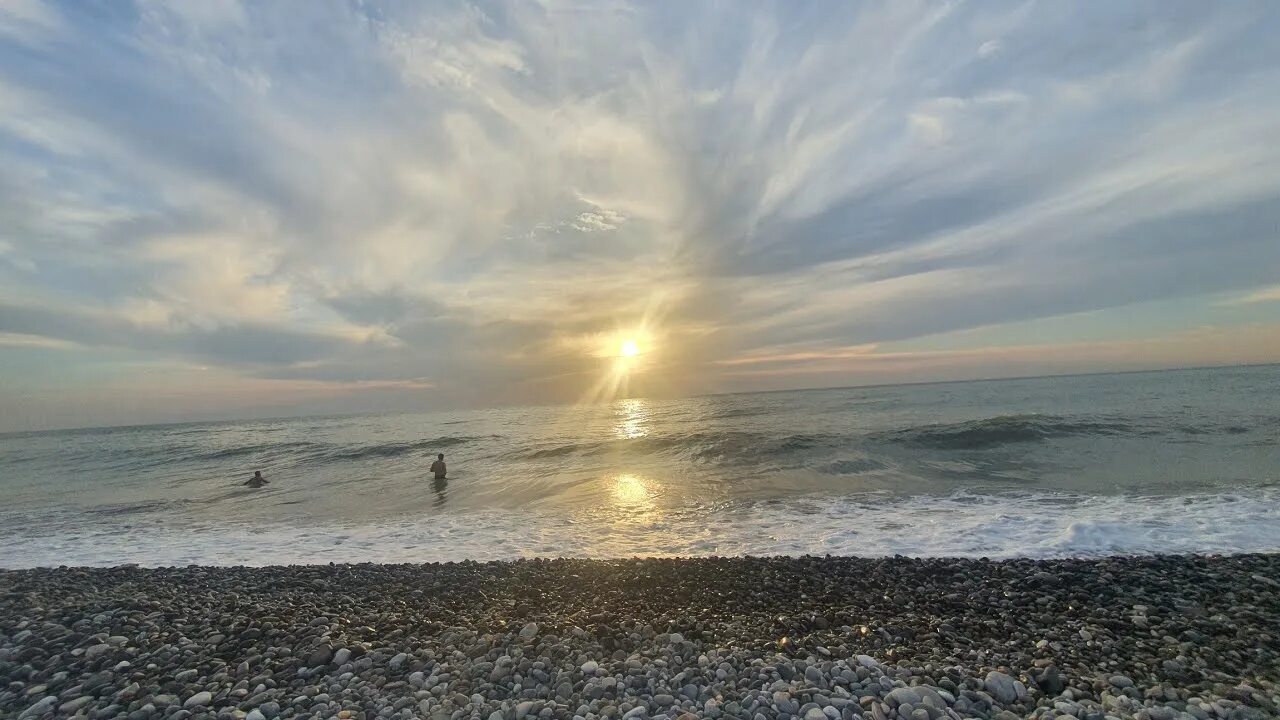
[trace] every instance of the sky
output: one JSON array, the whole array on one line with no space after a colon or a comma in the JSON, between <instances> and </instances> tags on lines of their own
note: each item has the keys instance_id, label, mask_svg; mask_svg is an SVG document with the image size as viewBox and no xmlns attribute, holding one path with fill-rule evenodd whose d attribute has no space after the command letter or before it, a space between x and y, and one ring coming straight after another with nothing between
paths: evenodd
<instances>
[{"instance_id":1,"label":"sky","mask_svg":"<svg viewBox=\"0 0 1280 720\"><path fill-rule=\"evenodd\" d=\"M0 431L203 419L608 400L612 398L1280 361L1280 14L1276 2L578 2L43 2L0 1ZM617 358L624 341L636 342L636 357Z\"/></svg>"}]
</instances>

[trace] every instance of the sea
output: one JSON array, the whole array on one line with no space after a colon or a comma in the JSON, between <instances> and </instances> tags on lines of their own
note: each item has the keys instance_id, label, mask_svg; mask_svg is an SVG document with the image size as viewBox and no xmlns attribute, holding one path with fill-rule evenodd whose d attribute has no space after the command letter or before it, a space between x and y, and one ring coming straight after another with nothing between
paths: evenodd
<instances>
[{"instance_id":1,"label":"sea","mask_svg":"<svg viewBox=\"0 0 1280 720\"><path fill-rule=\"evenodd\" d=\"M1022 557L1090 557L1119 554L1280 552L1280 366L1247 367L720 395L664 400L629 398L601 404L137 426L0 434L0 567L240 565L497 560L532 557L803 555ZM445 453L449 479L437 483L427 470L437 453ZM271 482L258 490L241 484L257 469Z\"/></svg>"}]
</instances>

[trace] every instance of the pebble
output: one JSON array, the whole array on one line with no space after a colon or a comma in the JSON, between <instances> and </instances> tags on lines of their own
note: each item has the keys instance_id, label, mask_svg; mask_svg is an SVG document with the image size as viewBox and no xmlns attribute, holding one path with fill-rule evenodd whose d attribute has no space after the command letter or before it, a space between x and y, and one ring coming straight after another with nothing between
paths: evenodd
<instances>
[{"instance_id":1,"label":"pebble","mask_svg":"<svg viewBox=\"0 0 1280 720\"><path fill-rule=\"evenodd\" d=\"M19 720L32 717L37 718L53 710L57 703L57 696L46 696L24 710L19 716Z\"/></svg>"},{"instance_id":2,"label":"pebble","mask_svg":"<svg viewBox=\"0 0 1280 720\"><path fill-rule=\"evenodd\" d=\"M66 701L61 704L58 709L61 713L68 715L74 714L81 708L93 702L93 696L83 696Z\"/></svg>"},{"instance_id":3,"label":"pebble","mask_svg":"<svg viewBox=\"0 0 1280 720\"><path fill-rule=\"evenodd\" d=\"M987 691L998 700L1006 704L1012 703L1017 699L1018 695L1014 679L1007 674L997 671L991 671L986 676L984 680Z\"/></svg>"},{"instance_id":4,"label":"pebble","mask_svg":"<svg viewBox=\"0 0 1280 720\"><path fill-rule=\"evenodd\" d=\"M98 644L85 649L84 656L86 660L92 660L113 650L113 646L106 644Z\"/></svg>"},{"instance_id":5,"label":"pebble","mask_svg":"<svg viewBox=\"0 0 1280 720\"><path fill-rule=\"evenodd\" d=\"M334 656L332 647L325 645L321 645L311 651L306 664L311 667L318 667L328 665Z\"/></svg>"},{"instance_id":6,"label":"pebble","mask_svg":"<svg viewBox=\"0 0 1280 720\"><path fill-rule=\"evenodd\" d=\"M919 693L913 689L909 688L895 688L889 692L886 698L890 701L889 704L893 706L904 704L916 705L922 703L923 699Z\"/></svg>"}]
</instances>

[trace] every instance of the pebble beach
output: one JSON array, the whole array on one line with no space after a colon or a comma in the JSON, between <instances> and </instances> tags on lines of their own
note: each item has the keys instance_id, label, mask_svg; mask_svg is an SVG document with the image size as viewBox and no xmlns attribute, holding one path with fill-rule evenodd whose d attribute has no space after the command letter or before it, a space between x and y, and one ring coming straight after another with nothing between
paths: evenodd
<instances>
[{"instance_id":1,"label":"pebble beach","mask_svg":"<svg viewBox=\"0 0 1280 720\"><path fill-rule=\"evenodd\" d=\"M0 717L23 720L62 717L150 719L405 718L507 720L559 718L806 720L1066 717L1159 720L1276 717L1280 704L1280 555L1138 556L1086 560L878 559L836 557L571 560L385 565L0 570Z\"/></svg>"}]
</instances>

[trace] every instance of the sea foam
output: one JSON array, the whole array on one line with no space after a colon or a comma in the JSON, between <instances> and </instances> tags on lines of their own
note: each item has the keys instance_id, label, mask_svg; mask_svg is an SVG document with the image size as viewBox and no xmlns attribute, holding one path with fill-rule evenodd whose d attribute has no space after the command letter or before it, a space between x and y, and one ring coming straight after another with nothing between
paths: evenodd
<instances>
[{"instance_id":1,"label":"sea foam","mask_svg":"<svg viewBox=\"0 0 1280 720\"><path fill-rule=\"evenodd\" d=\"M485 511L361 524L278 524L243 526L218 521L205 524L79 524L73 532L48 532L35 527L0 544L0 566L9 568L65 565L253 565L378 562L384 563L512 559L524 557L575 557L592 558L751 555L955 556L1001 558L1093 557L1118 554L1190 553L1215 554L1280 551L1280 488L1268 487L1246 495L1231 493L1172 496L1088 496L1039 492L987 494L959 492L943 496L903 496L868 494L698 506L675 510L633 507L624 512Z\"/></svg>"}]
</instances>

